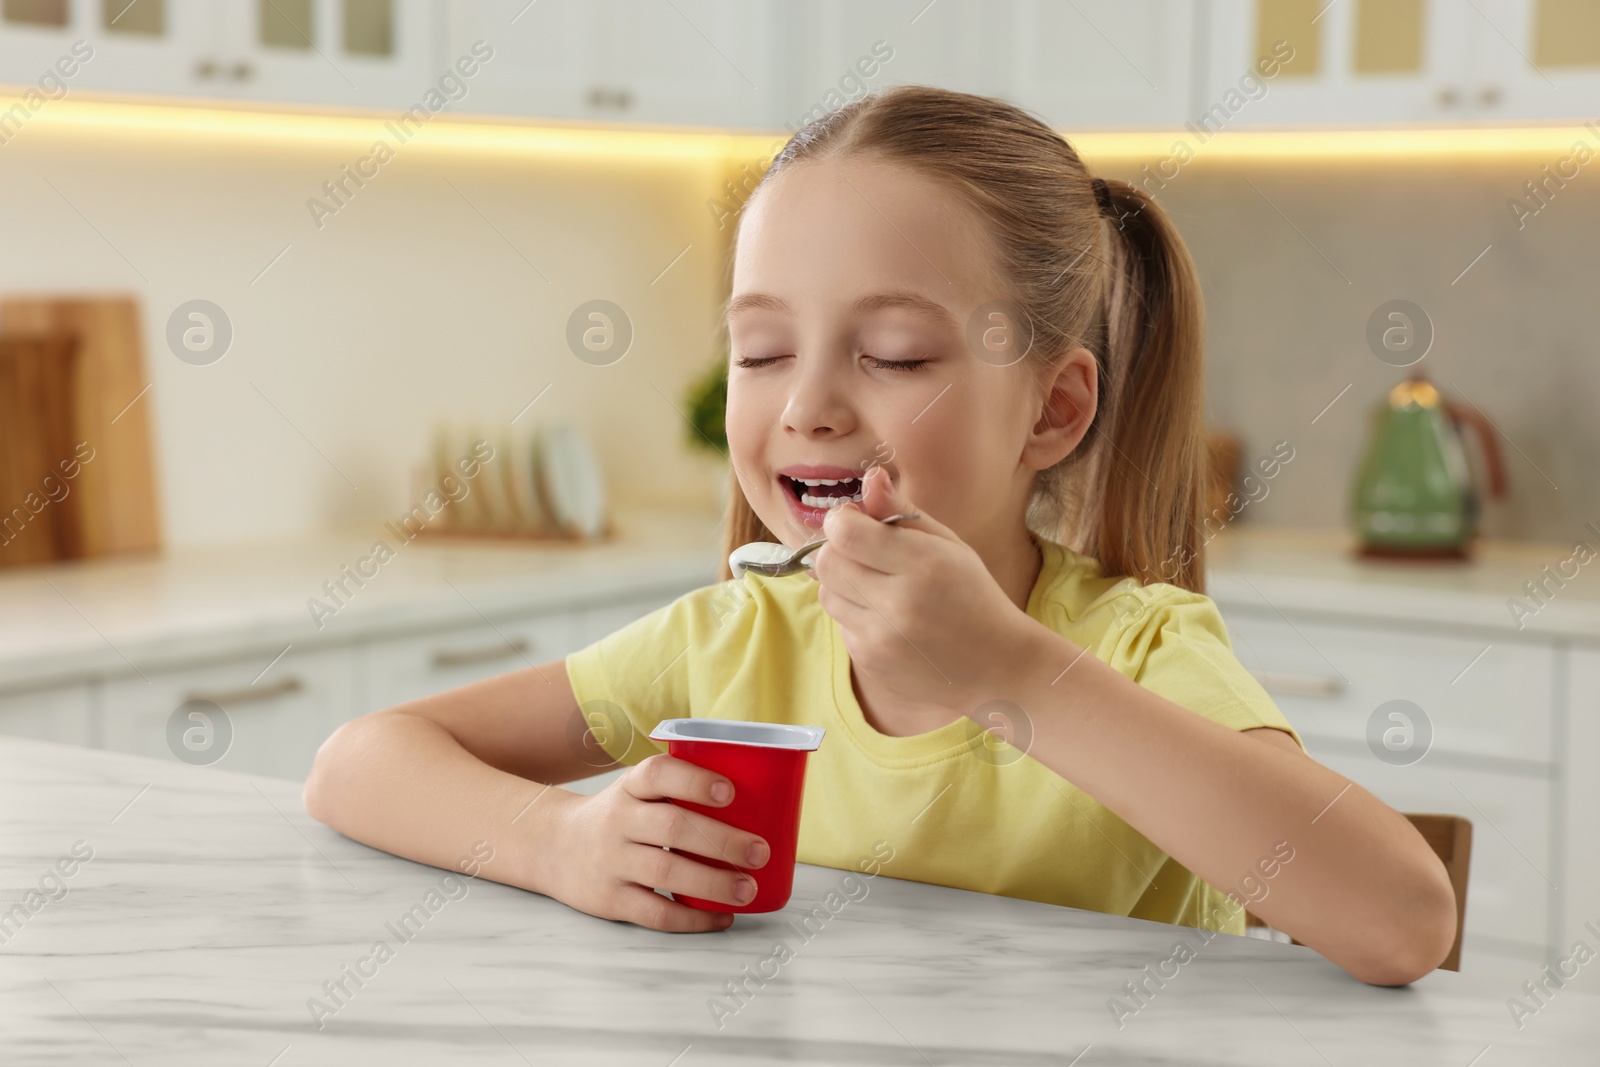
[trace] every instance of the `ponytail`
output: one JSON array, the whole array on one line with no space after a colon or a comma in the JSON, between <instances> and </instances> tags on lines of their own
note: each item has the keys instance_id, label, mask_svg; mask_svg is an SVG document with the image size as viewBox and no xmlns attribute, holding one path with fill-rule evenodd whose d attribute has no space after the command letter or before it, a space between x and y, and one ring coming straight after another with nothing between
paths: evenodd
<instances>
[{"instance_id":1,"label":"ponytail","mask_svg":"<svg viewBox=\"0 0 1600 1067\"><path fill-rule=\"evenodd\" d=\"M1204 542L1198 526L1203 497L1203 307L1198 279L1190 255L1167 214L1143 190L1119 179L1103 180L1109 210L1103 213L1110 233L1101 398L1091 447L1105 449L1083 494L1094 505L1093 552L1105 574L1134 576L1144 583L1163 581L1197 592L1204 592Z\"/></svg>"}]
</instances>

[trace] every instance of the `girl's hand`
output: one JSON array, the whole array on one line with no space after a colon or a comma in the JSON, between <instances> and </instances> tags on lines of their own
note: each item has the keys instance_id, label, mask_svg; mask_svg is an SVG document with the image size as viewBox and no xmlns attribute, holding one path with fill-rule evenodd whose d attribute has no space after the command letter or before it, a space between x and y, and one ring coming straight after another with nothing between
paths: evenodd
<instances>
[{"instance_id":1,"label":"girl's hand","mask_svg":"<svg viewBox=\"0 0 1600 1067\"><path fill-rule=\"evenodd\" d=\"M758 836L671 803L669 797L720 808L733 798L733 785L724 776L671 756L659 753L639 762L598 794L574 797L554 819L555 838L541 892L589 914L671 932L698 932L723 929L732 924L732 913L702 911L653 892L660 889L733 905L746 903L755 896L755 882L750 874L716 868L664 847L719 857L747 871L762 867L771 855L767 843Z\"/></svg>"},{"instance_id":2,"label":"girl's hand","mask_svg":"<svg viewBox=\"0 0 1600 1067\"><path fill-rule=\"evenodd\" d=\"M830 512L822 525L829 542L814 557L813 572L820 584L819 603L840 625L853 665L906 703L934 705L970 715L980 705L1009 693L1028 657L1038 626L1008 598L976 552L949 529L926 515L890 526L877 521L895 513L917 513L915 505L901 495L882 467L874 467L864 476L862 505L847 503Z\"/></svg>"}]
</instances>

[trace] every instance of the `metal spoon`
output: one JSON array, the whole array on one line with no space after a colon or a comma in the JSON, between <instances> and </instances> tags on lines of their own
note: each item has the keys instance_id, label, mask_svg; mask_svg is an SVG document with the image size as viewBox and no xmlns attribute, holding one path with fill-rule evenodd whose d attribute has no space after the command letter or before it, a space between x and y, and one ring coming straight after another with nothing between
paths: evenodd
<instances>
[{"instance_id":1,"label":"metal spoon","mask_svg":"<svg viewBox=\"0 0 1600 1067\"><path fill-rule=\"evenodd\" d=\"M809 566L805 558L826 543L827 538L821 538L796 549L790 549L784 545L767 542L754 542L743 545L733 551L729 558L730 569L736 578L747 571L768 577L779 577L800 572ZM900 521L921 518L920 514L900 513L881 520L884 524L892 524Z\"/></svg>"}]
</instances>

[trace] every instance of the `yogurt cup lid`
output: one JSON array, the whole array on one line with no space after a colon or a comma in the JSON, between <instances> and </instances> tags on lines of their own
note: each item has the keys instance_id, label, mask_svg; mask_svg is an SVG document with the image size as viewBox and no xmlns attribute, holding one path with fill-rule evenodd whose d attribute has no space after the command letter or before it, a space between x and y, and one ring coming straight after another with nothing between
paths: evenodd
<instances>
[{"instance_id":1,"label":"yogurt cup lid","mask_svg":"<svg viewBox=\"0 0 1600 1067\"><path fill-rule=\"evenodd\" d=\"M655 740L706 741L772 748L813 751L818 748L825 733L824 728L786 724L706 718L676 718L661 721L648 736Z\"/></svg>"}]
</instances>

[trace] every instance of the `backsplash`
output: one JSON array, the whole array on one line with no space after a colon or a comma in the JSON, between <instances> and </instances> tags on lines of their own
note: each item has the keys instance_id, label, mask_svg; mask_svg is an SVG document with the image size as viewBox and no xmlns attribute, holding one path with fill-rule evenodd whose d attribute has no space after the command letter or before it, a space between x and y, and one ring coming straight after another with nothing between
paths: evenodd
<instances>
[{"instance_id":1,"label":"backsplash","mask_svg":"<svg viewBox=\"0 0 1600 1067\"><path fill-rule=\"evenodd\" d=\"M116 136L34 124L5 146L0 191L11 205L0 293L130 293L142 300L157 471L168 546L301 534L336 525L379 523L408 504L409 474L440 417L495 425L548 417L574 420L590 435L617 503L716 507L720 466L685 445L684 388L712 357L726 234L707 207L726 177L722 163L704 152L677 159L644 150L570 155L434 149L422 131L332 213L309 211L331 174L369 150L364 141ZM1421 369L1449 396L1479 405L1502 432L1511 496L1486 510L1488 534L1569 543L1599 511L1600 363L1591 351L1593 233L1600 232L1600 185L1581 170L1520 223L1508 204L1559 159L1225 161L1200 156L1158 193L1194 252L1207 298L1209 422L1239 433L1246 465L1288 441L1295 458L1241 519L1259 525L1340 528L1372 405L1408 373L1378 361L1365 342L1368 318L1385 301L1411 299L1429 314L1436 336ZM221 307L233 332L226 356L208 364L179 358L168 342L168 316L194 299ZM633 334L625 357L611 361L578 358L568 345L574 311L598 299L624 308ZM1089 160L1096 172L1136 179L1139 163Z\"/></svg>"},{"instance_id":2,"label":"backsplash","mask_svg":"<svg viewBox=\"0 0 1600 1067\"><path fill-rule=\"evenodd\" d=\"M1538 206L1524 185L1561 160L1510 156L1502 160L1225 162L1196 160L1156 196L1174 217L1197 262L1207 304L1208 420L1240 434L1246 463L1288 440L1296 457L1244 521L1264 525L1344 529L1352 480L1367 438L1369 413L1390 388L1414 372L1424 372L1448 397L1478 405L1498 429L1510 486L1506 500L1486 503L1482 528L1488 536L1571 543L1600 512L1600 367L1593 324L1593 235L1600 231L1600 180L1582 172L1545 192L1546 204L1536 215L1511 210L1511 200ZM1377 359L1366 340L1369 319L1380 306L1396 298L1412 301L1426 311L1435 332L1431 348L1419 364L1400 370ZM1124 164L1101 167L1102 172L1136 180L1140 169Z\"/></svg>"}]
</instances>

